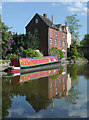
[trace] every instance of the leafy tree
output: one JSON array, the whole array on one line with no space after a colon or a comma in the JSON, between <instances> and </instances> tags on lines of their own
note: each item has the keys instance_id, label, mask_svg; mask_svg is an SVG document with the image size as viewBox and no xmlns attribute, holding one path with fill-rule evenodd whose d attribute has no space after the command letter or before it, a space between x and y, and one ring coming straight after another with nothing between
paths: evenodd
<instances>
[{"instance_id":1,"label":"leafy tree","mask_svg":"<svg viewBox=\"0 0 89 120\"><path fill-rule=\"evenodd\" d=\"M49 55L54 56L56 56L60 58L63 58L63 54L62 50L60 50L56 47L52 47L49 51Z\"/></svg>"},{"instance_id":2,"label":"leafy tree","mask_svg":"<svg viewBox=\"0 0 89 120\"><path fill-rule=\"evenodd\" d=\"M33 35L29 32L27 32L26 35L26 39L24 39L24 49L30 48L34 49L38 49L39 47L39 42L38 38L34 35Z\"/></svg>"},{"instance_id":3,"label":"leafy tree","mask_svg":"<svg viewBox=\"0 0 89 120\"><path fill-rule=\"evenodd\" d=\"M72 43L74 43L76 41L77 44L79 41L79 35L80 37L79 32L79 28L83 25L79 25L78 21L79 23L79 19L75 18L77 17L77 14L73 14L73 15L65 17L66 21L65 19L65 22L68 26L70 34L71 32L72 38Z\"/></svg>"},{"instance_id":4,"label":"leafy tree","mask_svg":"<svg viewBox=\"0 0 89 120\"><path fill-rule=\"evenodd\" d=\"M6 26L4 23L3 21L2 23L1 16L0 14L0 28L1 26L0 33L0 39L2 36L2 41L0 41L0 42L2 45L2 49L1 50L2 54L2 58L5 58L7 53L10 52L12 52L12 47L11 47L14 41L13 42L13 38L10 32L9 31L10 27ZM1 34L2 34L2 35L1 36Z\"/></svg>"},{"instance_id":5,"label":"leafy tree","mask_svg":"<svg viewBox=\"0 0 89 120\"><path fill-rule=\"evenodd\" d=\"M84 38L80 43L81 46L84 46L89 47L89 34L86 34L84 37Z\"/></svg>"},{"instance_id":6,"label":"leafy tree","mask_svg":"<svg viewBox=\"0 0 89 120\"><path fill-rule=\"evenodd\" d=\"M17 32L15 35L13 35L14 42L15 41L13 45L13 53L17 54L18 56L23 57L23 53L25 49L26 50L29 51L27 49L29 48L34 49L38 49L39 47L39 40L36 38L38 37L36 37L29 32L26 34L19 34L18 36Z\"/></svg>"},{"instance_id":7,"label":"leafy tree","mask_svg":"<svg viewBox=\"0 0 89 120\"><path fill-rule=\"evenodd\" d=\"M71 58L75 60L77 53L76 44L75 43L70 45L69 54Z\"/></svg>"},{"instance_id":8,"label":"leafy tree","mask_svg":"<svg viewBox=\"0 0 89 120\"><path fill-rule=\"evenodd\" d=\"M13 47L13 51L11 51L19 56L22 56L23 55L24 45L24 39L25 35L23 34L18 35L17 33L13 35L13 38L14 42L12 46Z\"/></svg>"},{"instance_id":9,"label":"leafy tree","mask_svg":"<svg viewBox=\"0 0 89 120\"><path fill-rule=\"evenodd\" d=\"M33 49L29 48L26 50L24 50L24 53L25 57L39 57L39 55L37 51Z\"/></svg>"}]
</instances>

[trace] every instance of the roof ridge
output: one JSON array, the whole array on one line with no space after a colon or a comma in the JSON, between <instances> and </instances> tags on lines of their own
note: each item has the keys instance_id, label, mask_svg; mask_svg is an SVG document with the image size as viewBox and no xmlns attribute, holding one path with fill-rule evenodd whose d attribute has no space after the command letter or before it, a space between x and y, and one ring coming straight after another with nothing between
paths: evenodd
<instances>
[{"instance_id":1,"label":"roof ridge","mask_svg":"<svg viewBox=\"0 0 89 120\"><path fill-rule=\"evenodd\" d=\"M55 24L53 24L51 20L49 18L45 18L45 17L37 13L40 17L46 24L48 26L55 29L59 30L58 27L55 26Z\"/></svg>"}]
</instances>

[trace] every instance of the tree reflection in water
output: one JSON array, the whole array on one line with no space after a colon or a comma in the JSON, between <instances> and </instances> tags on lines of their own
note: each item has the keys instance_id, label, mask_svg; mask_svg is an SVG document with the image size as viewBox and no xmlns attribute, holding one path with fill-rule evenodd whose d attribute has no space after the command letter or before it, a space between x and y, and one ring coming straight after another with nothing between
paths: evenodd
<instances>
[{"instance_id":1,"label":"tree reflection in water","mask_svg":"<svg viewBox=\"0 0 89 120\"><path fill-rule=\"evenodd\" d=\"M3 77L2 84L2 115L4 119L9 113L9 109L12 105L10 104L13 104L13 97L18 95L21 96L26 96L26 101L28 101L32 106L35 111L38 112L43 109L47 109L50 104L51 104L54 99L62 99L60 98L65 97L65 102L73 104L76 104L76 102L79 98L80 93L78 88L79 80L77 75L80 74L81 74L81 68L83 69L85 67L79 67L77 64L72 64L70 65L65 65L60 69L58 73L55 74L55 71L56 70L52 71L54 74L50 76L50 75L40 78L36 78L33 80L28 79L28 81L24 82L20 82L22 81L18 79L22 78L20 76L10 77ZM51 71L46 72L45 70L45 76L47 72L48 73L50 74ZM69 79L70 77L70 80L67 79ZM64 70L63 68L64 66ZM65 69L65 73L64 71ZM80 68L80 71L79 69ZM69 78L68 77L69 75Z\"/></svg>"}]
</instances>

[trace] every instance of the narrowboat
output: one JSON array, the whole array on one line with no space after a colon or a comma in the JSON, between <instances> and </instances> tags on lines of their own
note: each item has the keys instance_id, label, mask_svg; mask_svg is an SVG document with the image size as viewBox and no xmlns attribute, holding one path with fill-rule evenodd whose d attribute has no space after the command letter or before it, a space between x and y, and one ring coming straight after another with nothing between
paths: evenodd
<instances>
[{"instance_id":1,"label":"narrowboat","mask_svg":"<svg viewBox=\"0 0 89 120\"><path fill-rule=\"evenodd\" d=\"M27 69L36 67L40 66L42 69L42 66L46 65L50 64L49 65L54 63L58 63L61 61L57 58L59 57L51 56L48 56L44 57L37 57L29 58L25 58L11 59L10 62L10 66L9 67L11 71L11 72L15 73L14 72L18 73L24 69Z\"/></svg>"},{"instance_id":2,"label":"narrowboat","mask_svg":"<svg viewBox=\"0 0 89 120\"><path fill-rule=\"evenodd\" d=\"M17 73L13 74L12 80L14 80L18 79L19 80L19 84L20 83L26 82L30 80L33 80L45 77L55 75L58 73L59 73L60 69L50 69L52 70L47 70L39 71L28 73L23 74Z\"/></svg>"}]
</instances>

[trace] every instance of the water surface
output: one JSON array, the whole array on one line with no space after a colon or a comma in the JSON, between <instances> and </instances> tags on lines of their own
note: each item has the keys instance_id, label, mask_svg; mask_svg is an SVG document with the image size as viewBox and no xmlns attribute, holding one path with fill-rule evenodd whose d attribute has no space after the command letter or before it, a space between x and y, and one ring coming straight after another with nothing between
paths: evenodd
<instances>
[{"instance_id":1,"label":"water surface","mask_svg":"<svg viewBox=\"0 0 89 120\"><path fill-rule=\"evenodd\" d=\"M89 64L70 64L68 65L64 64L58 69L54 69L29 73L19 75L7 76L7 75L2 77L2 117L5 118L83 118L87 117L87 83L89 80L89 76L88 72Z\"/></svg>"}]
</instances>

